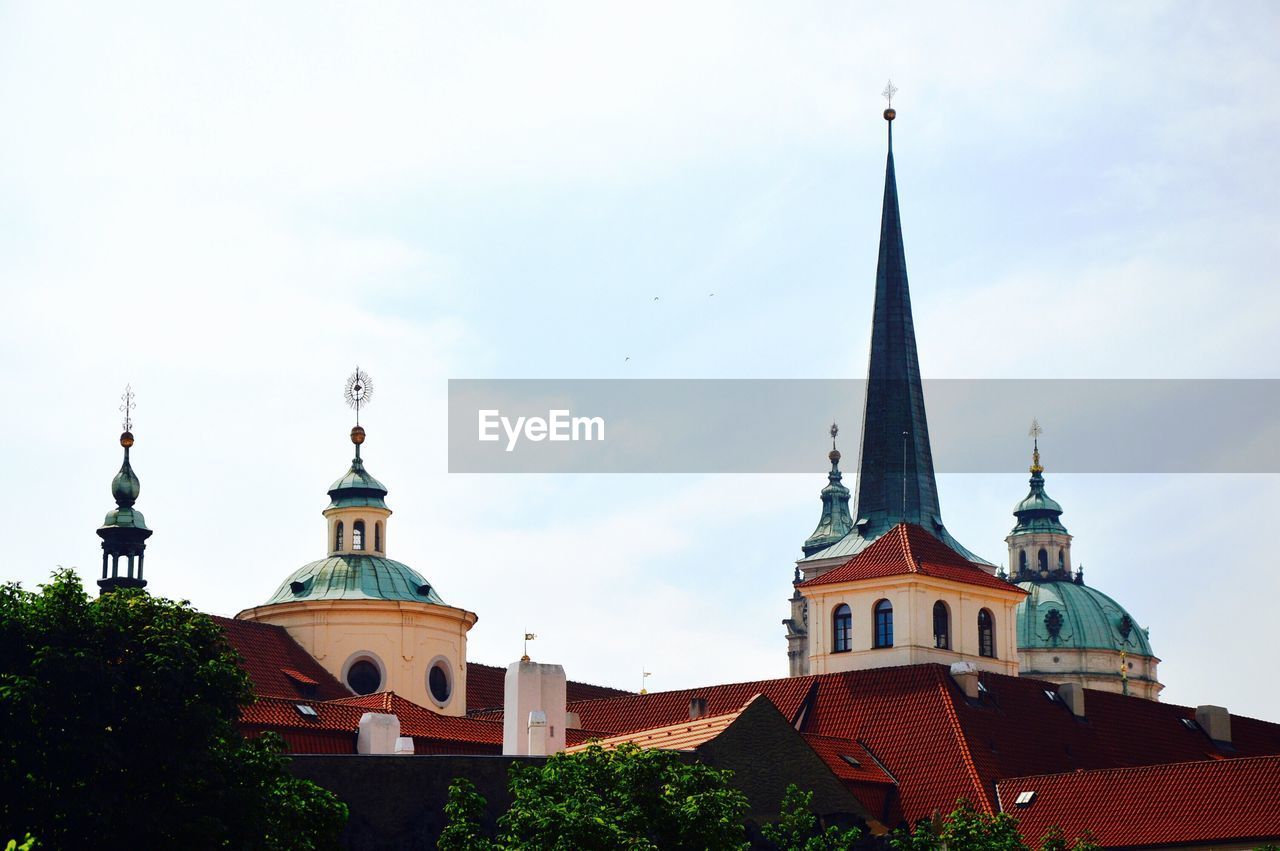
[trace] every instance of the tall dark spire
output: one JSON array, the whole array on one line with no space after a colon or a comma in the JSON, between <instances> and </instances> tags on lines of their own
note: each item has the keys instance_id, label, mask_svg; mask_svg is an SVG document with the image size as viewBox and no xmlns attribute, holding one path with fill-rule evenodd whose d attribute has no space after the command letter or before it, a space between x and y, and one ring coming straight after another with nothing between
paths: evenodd
<instances>
[{"instance_id":1,"label":"tall dark spire","mask_svg":"<svg viewBox=\"0 0 1280 851\"><path fill-rule=\"evenodd\" d=\"M943 527L931 451L910 300L892 143L892 125L897 113L891 106L883 112L888 125L888 147L869 364L860 453L853 531L838 544L805 557L813 560L851 556L902 521L921 526L971 561L984 562L953 539ZM890 98L896 90L890 82L883 95Z\"/></svg>"},{"instance_id":2,"label":"tall dark spire","mask_svg":"<svg viewBox=\"0 0 1280 851\"><path fill-rule=\"evenodd\" d=\"M130 464L130 449L135 444L131 430L131 412L133 408L133 392L127 387L122 399L121 410L124 414L123 431L119 441L125 452L122 465L112 482L112 494L118 507L106 514L103 526L96 531L102 539L103 555L102 578L97 582L103 594L121 588L143 588L147 584L143 576L143 563L146 540L153 532L145 526L143 514L133 507L140 493L140 483Z\"/></svg>"},{"instance_id":3,"label":"tall dark spire","mask_svg":"<svg viewBox=\"0 0 1280 851\"><path fill-rule=\"evenodd\" d=\"M870 354L855 516L865 537L876 537L899 522L915 523L935 532L942 524L931 453L911 308L892 145L892 123L897 114L890 108L884 112L889 127L888 148Z\"/></svg>"}]
</instances>

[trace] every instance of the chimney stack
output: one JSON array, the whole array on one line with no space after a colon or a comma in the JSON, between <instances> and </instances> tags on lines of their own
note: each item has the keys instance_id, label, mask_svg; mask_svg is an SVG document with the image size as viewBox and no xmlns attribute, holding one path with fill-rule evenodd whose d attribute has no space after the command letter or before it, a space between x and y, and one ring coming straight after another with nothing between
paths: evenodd
<instances>
[{"instance_id":1,"label":"chimney stack","mask_svg":"<svg viewBox=\"0 0 1280 851\"><path fill-rule=\"evenodd\" d=\"M696 720L703 717L707 714L707 700L703 697L691 697L689 703L689 720Z\"/></svg>"},{"instance_id":2,"label":"chimney stack","mask_svg":"<svg viewBox=\"0 0 1280 851\"><path fill-rule=\"evenodd\" d=\"M357 753L364 755L387 755L399 753L398 747L400 736L400 723L397 715L391 714L366 712L360 717L357 744Z\"/></svg>"},{"instance_id":3,"label":"chimney stack","mask_svg":"<svg viewBox=\"0 0 1280 851\"><path fill-rule=\"evenodd\" d=\"M976 700L980 698L978 669L973 662L955 662L950 667L950 673L967 698Z\"/></svg>"},{"instance_id":4,"label":"chimney stack","mask_svg":"<svg viewBox=\"0 0 1280 851\"><path fill-rule=\"evenodd\" d=\"M504 699L503 755L548 755L564 750L567 718L567 689L566 676L562 666L522 660L508 666L505 678Z\"/></svg>"},{"instance_id":5,"label":"chimney stack","mask_svg":"<svg viewBox=\"0 0 1280 851\"><path fill-rule=\"evenodd\" d=\"M1201 705L1195 709L1195 720L1215 744L1231 744L1232 740L1231 727L1231 716L1226 708L1212 705Z\"/></svg>"},{"instance_id":6,"label":"chimney stack","mask_svg":"<svg viewBox=\"0 0 1280 851\"><path fill-rule=\"evenodd\" d=\"M1084 688L1078 683L1063 683L1058 686L1058 695L1076 718L1085 718Z\"/></svg>"}]
</instances>

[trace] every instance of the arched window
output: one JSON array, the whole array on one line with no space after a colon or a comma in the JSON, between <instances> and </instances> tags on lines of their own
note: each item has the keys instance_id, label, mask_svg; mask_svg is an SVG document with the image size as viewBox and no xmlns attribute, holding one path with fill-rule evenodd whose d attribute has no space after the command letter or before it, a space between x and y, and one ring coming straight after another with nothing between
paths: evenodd
<instances>
[{"instance_id":1,"label":"arched window","mask_svg":"<svg viewBox=\"0 0 1280 851\"><path fill-rule=\"evenodd\" d=\"M1019 554L1019 572L1024 573L1027 571L1028 563L1026 551L1022 550Z\"/></svg>"},{"instance_id":2,"label":"arched window","mask_svg":"<svg viewBox=\"0 0 1280 851\"><path fill-rule=\"evenodd\" d=\"M362 551L364 547L365 525L363 520L357 520L353 523L352 536L352 550L357 551Z\"/></svg>"},{"instance_id":3,"label":"arched window","mask_svg":"<svg viewBox=\"0 0 1280 851\"><path fill-rule=\"evenodd\" d=\"M852 618L850 606L840 603L833 612L833 640L832 644L833 652L846 652L852 649L851 641L852 637Z\"/></svg>"},{"instance_id":4,"label":"arched window","mask_svg":"<svg viewBox=\"0 0 1280 851\"><path fill-rule=\"evenodd\" d=\"M374 551L381 553L383 551L382 532L382 522L378 520L375 524Z\"/></svg>"},{"instance_id":5,"label":"arched window","mask_svg":"<svg viewBox=\"0 0 1280 851\"><path fill-rule=\"evenodd\" d=\"M950 649L949 611L944 601L938 600L933 607L933 627L935 647L939 649Z\"/></svg>"},{"instance_id":6,"label":"arched window","mask_svg":"<svg viewBox=\"0 0 1280 851\"><path fill-rule=\"evenodd\" d=\"M874 607L875 632L874 637L874 647L879 648L893 647L893 606L888 600L880 600Z\"/></svg>"},{"instance_id":7,"label":"arched window","mask_svg":"<svg viewBox=\"0 0 1280 851\"><path fill-rule=\"evenodd\" d=\"M335 526L334 549L335 552L339 552L343 549L344 541L344 525L342 521L338 521Z\"/></svg>"},{"instance_id":8,"label":"arched window","mask_svg":"<svg viewBox=\"0 0 1280 851\"><path fill-rule=\"evenodd\" d=\"M1043 548L1041 548L1038 553L1038 567L1040 571L1047 572L1049 568L1047 551Z\"/></svg>"},{"instance_id":9,"label":"arched window","mask_svg":"<svg viewBox=\"0 0 1280 851\"><path fill-rule=\"evenodd\" d=\"M1065 571L1065 557L1064 550L1060 548L1058 552L1058 571L1062 572Z\"/></svg>"},{"instance_id":10,"label":"arched window","mask_svg":"<svg viewBox=\"0 0 1280 851\"><path fill-rule=\"evenodd\" d=\"M984 608L980 610L978 615L979 653L981 657L995 658L994 619L990 611Z\"/></svg>"}]
</instances>

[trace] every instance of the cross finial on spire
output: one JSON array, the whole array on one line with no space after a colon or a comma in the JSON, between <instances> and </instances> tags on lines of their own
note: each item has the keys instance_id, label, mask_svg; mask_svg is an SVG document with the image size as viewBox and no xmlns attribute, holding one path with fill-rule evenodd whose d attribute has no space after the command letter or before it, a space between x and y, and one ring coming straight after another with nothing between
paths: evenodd
<instances>
[{"instance_id":1,"label":"cross finial on spire","mask_svg":"<svg viewBox=\"0 0 1280 851\"><path fill-rule=\"evenodd\" d=\"M887 101L887 106L892 109L892 99L899 89L895 86L893 84L891 79L889 79L884 90L883 90L881 94Z\"/></svg>"},{"instance_id":2,"label":"cross finial on spire","mask_svg":"<svg viewBox=\"0 0 1280 851\"><path fill-rule=\"evenodd\" d=\"M1042 473L1043 468L1040 462L1040 458L1038 448L1038 438L1044 431L1035 417L1033 419L1028 435L1033 437L1033 463L1030 469L1033 474Z\"/></svg>"},{"instance_id":3,"label":"cross finial on spire","mask_svg":"<svg viewBox=\"0 0 1280 851\"><path fill-rule=\"evenodd\" d=\"M131 427L132 423L131 416L132 411L136 406L134 399L134 394L129 383L127 384L125 391L121 396L121 404L118 410L123 414L122 425L122 430L127 433L131 432Z\"/></svg>"},{"instance_id":4,"label":"cross finial on spire","mask_svg":"<svg viewBox=\"0 0 1280 851\"><path fill-rule=\"evenodd\" d=\"M829 431L830 435L832 439L833 449L834 451L836 448L836 439L839 432L839 428L837 423L833 421Z\"/></svg>"}]
</instances>

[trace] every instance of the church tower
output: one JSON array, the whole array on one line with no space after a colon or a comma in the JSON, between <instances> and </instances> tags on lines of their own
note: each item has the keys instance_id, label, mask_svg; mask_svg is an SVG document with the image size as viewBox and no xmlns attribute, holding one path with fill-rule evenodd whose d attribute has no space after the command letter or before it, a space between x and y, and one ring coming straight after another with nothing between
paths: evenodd
<instances>
[{"instance_id":1,"label":"church tower","mask_svg":"<svg viewBox=\"0 0 1280 851\"><path fill-rule=\"evenodd\" d=\"M108 513L97 533L102 540L102 576L98 584L103 594L122 588L144 588L147 583L143 576L143 566L146 541L153 533L147 526L142 513L134 507L140 492L140 483L131 466L130 451L135 442L131 429L132 425L131 414L134 407L132 387L127 386L122 398L121 410L124 415L123 430L119 440L123 450L123 463L112 482L112 494L117 506Z\"/></svg>"},{"instance_id":2,"label":"church tower","mask_svg":"<svg viewBox=\"0 0 1280 851\"><path fill-rule=\"evenodd\" d=\"M789 672L792 676L924 662L969 661L986 670L1016 674L1018 665L1013 627L1015 607L1025 593L995 575L995 567L966 550L944 527L939 506L911 308L892 144L892 126L897 114L891 105L883 114L888 124L888 144L870 352L854 510L846 514L850 492L840 483L839 453L833 449L827 487L822 490L823 514L796 567L790 617L782 621L787 630ZM895 91L890 83L884 94L890 98Z\"/></svg>"},{"instance_id":3,"label":"church tower","mask_svg":"<svg viewBox=\"0 0 1280 851\"><path fill-rule=\"evenodd\" d=\"M357 411L356 424L349 435L355 451L349 470L328 488L329 504L322 513L326 519L325 558L308 563L289 575L265 604L240 612L236 618L278 624L355 694L364 695L391 691L413 702L446 715L462 716L466 711L466 634L478 619L474 613L446 604L434 586L409 566L387 557L389 508L386 504L387 488L367 471L361 453L367 434L359 422L359 410L368 402L371 386L367 375L358 368L347 383L347 399Z\"/></svg>"},{"instance_id":4,"label":"church tower","mask_svg":"<svg viewBox=\"0 0 1280 851\"><path fill-rule=\"evenodd\" d=\"M1163 687L1157 679L1158 658L1152 652L1147 633L1113 598L1085 584L1083 568L1072 570L1071 537L1060 519L1064 509L1047 494L1038 445L1039 424L1033 422L1031 433L1034 439L1029 494L1014 507L1015 525L1007 539L1012 578L1028 595L1017 607L1016 620L1021 674L1060 683L1076 683L1084 687L1120 693L1155 700Z\"/></svg>"}]
</instances>

